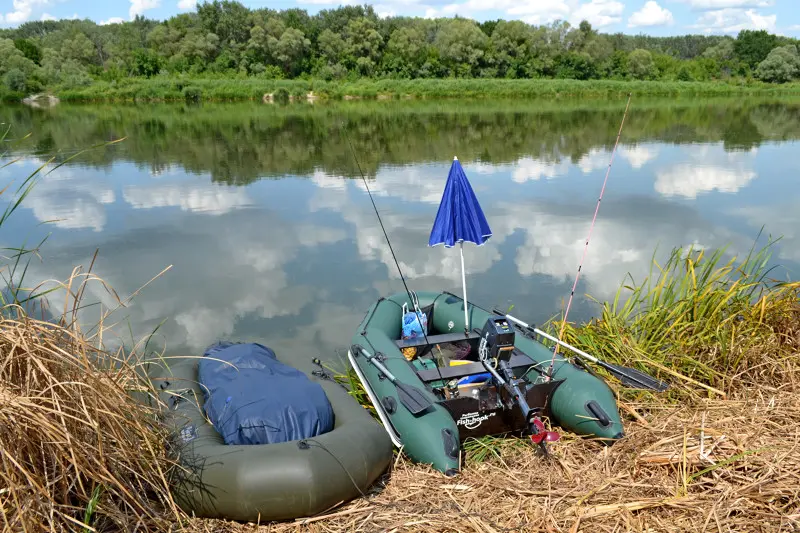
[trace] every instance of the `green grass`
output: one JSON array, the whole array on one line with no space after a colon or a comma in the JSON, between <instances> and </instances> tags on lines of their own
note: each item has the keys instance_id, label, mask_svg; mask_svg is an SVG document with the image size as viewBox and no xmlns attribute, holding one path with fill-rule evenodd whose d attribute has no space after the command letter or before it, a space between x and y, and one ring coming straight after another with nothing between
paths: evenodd
<instances>
[{"instance_id":1,"label":"green grass","mask_svg":"<svg viewBox=\"0 0 800 533\"><path fill-rule=\"evenodd\" d=\"M621 285L614 300L602 303L600 316L583 325L566 324L563 340L608 362L629 365L671 381L675 385L669 397L676 400L685 398L688 392L723 396L742 386L765 385L780 381L779 375L798 362L793 340L800 313L800 283L769 279L771 250L776 241L771 241L757 251L754 247L742 258L734 256L724 261L725 249L712 250L674 249L664 265L653 260L650 276L638 282L630 278ZM559 320L549 325L550 333L558 332L563 323Z\"/></svg>"},{"instance_id":2,"label":"green grass","mask_svg":"<svg viewBox=\"0 0 800 533\"><path fill-rule=\"evenodd\" d=\"M593 80L587 81L548 79L513 80L497 79L424 79L410 80L382 79L376 80L366 79L350 82L331 82L320 80L275 80L256 78L201 79L156 77L151 79L137 78L113 82L97 81L83 88L54 88L55 95L66 101L209 101L260 100L268 93L289 95L295 99L304 100L303 95L312 91L322 100L404 98L523 98L566 96L583 96L602 97L632 93L638 96L672 96L681 95L706 96L740 94L800 94L800 84L775 85L758 82L697 82Z\"/></svg>"}]
</instances>

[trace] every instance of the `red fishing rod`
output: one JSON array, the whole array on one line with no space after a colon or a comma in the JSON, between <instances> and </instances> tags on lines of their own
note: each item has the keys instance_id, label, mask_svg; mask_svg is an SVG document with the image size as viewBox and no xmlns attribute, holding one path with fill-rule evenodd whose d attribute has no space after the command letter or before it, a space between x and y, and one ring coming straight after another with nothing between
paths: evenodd
<instances>
[{"instance_id":1,"label":"red fishing rod","mask_svg":"<svg viewBox=\"0 0 800 533\"><path fill-rule=\"evenodd\" d=\"M561 342L563 342L563 337L567 322L567 319L581 272L583 263L585 259L593 229L598 215L600 205L606 186L614 158L630 103L632 93L628 93L628 98L623 116L607 170L605 178L603 183L585 244L583 255L579 263L578 269L569 298L562 324L558 337L559 342L557 342L553 351L553 356L547 374L547 381L552 380L552 373L556 356Z\"/></svg>"}]
</instances>

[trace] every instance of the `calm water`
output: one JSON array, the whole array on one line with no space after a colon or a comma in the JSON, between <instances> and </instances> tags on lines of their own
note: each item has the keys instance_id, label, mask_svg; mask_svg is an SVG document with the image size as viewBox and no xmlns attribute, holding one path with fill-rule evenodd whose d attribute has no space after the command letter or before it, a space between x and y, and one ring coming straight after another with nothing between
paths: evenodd
<instances>
[{"instance_id":1,"label":"calm water","mask_svg":"<svg viewBox=\"0 0 800 533\"><path fill-rule=\"evenodd\" d=\"M136 340L157 329L152 343L172 353L197 352L218 339L257 340L303 359L331 356L344 347L371 302L403 287L347 145L344 129L349 133L411 289L461 291L458 249L427 248L428 236L453 156L459 156L495 234L484 247L465 246L469 298L485 306L515 304L515 315L538 324L560 311L569 294L625 104L617 101L519 103L373 103L280 107L251 104L131 106L59 106L51 110L0 107L0 121L12 125L14 135L33 134L14 149L24 159L0 171L0 186L23 177L56 150L65 153L125 136L123 143L87 153L43 178L0 234L2 246L30 243L52 233L28 272L27 284L68 277L75 265L87 267L96 249L100 252L93 271L125 298L168 266L172 267L110 318L124 324L116 329L129 343L128 324ZM657 246L660 258L675 246L728 246L733 253L745 254L760 231L785 236L775 251L776 276L795 278L800 261L800 191L797 178L800 101L686 100L634 100L613 166L570 317L581 320L596 310L583 296L610 299L628 272L638 281L646 275ZM116 305L100 284L87 287L87 301ZM99 311L96 306L85 309L88 321ZM50 303L63 306L63 297L53 296Z\"/></svg>"}]
</instances>

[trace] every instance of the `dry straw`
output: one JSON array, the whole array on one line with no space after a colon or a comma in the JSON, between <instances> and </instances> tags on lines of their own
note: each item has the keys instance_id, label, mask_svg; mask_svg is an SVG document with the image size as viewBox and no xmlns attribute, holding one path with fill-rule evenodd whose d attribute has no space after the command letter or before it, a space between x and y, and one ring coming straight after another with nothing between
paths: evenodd
<instances>
[{"instance_id":1,"label":"dry straw","mask_svg":"<svg viewBox=\"0 0 800 533\"><path fill-rule=\"evenodd\" d=\"M180 516L169 491L169 477L175 466L165 453L166 431L157 418L158 411L141 399L150 393L130 356L121 350L112 353L96 348L74 323L39 321L6 306L0 326L0 505L3 511L2 524L7 531L162 530ZM78 298L83 289L82 285L76 292Z\"/></svg>"}]
</instances>

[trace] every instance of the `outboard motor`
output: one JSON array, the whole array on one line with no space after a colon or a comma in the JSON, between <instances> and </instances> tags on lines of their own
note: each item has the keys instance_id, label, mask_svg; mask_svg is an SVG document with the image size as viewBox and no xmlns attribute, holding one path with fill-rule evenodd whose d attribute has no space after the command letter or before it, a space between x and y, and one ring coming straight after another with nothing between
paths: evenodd
<instances>
[{"instance_id":1,"label":"outboard motor","mask_svg":"<svg viewBox=\"0 0 800 533\"><path fill-rule=\"evenodd\" d=\"M546 431L544 425L539 417L539 409L531 409L524 394L519 388L519 384L525 381L515 377L509 363L514 350L515 336L515 331L506 317L498 315L488 317L481 333L481 338L479 346L479 358L484 367L493 375L498 384L505 388L512 399L507 408L513 408L514 402L518 405L525 419L527 427L527 433L534 444L539 444L544 451L544 442L558 440L560 436L557 432Z\"/></svg>"}]
</instances>

